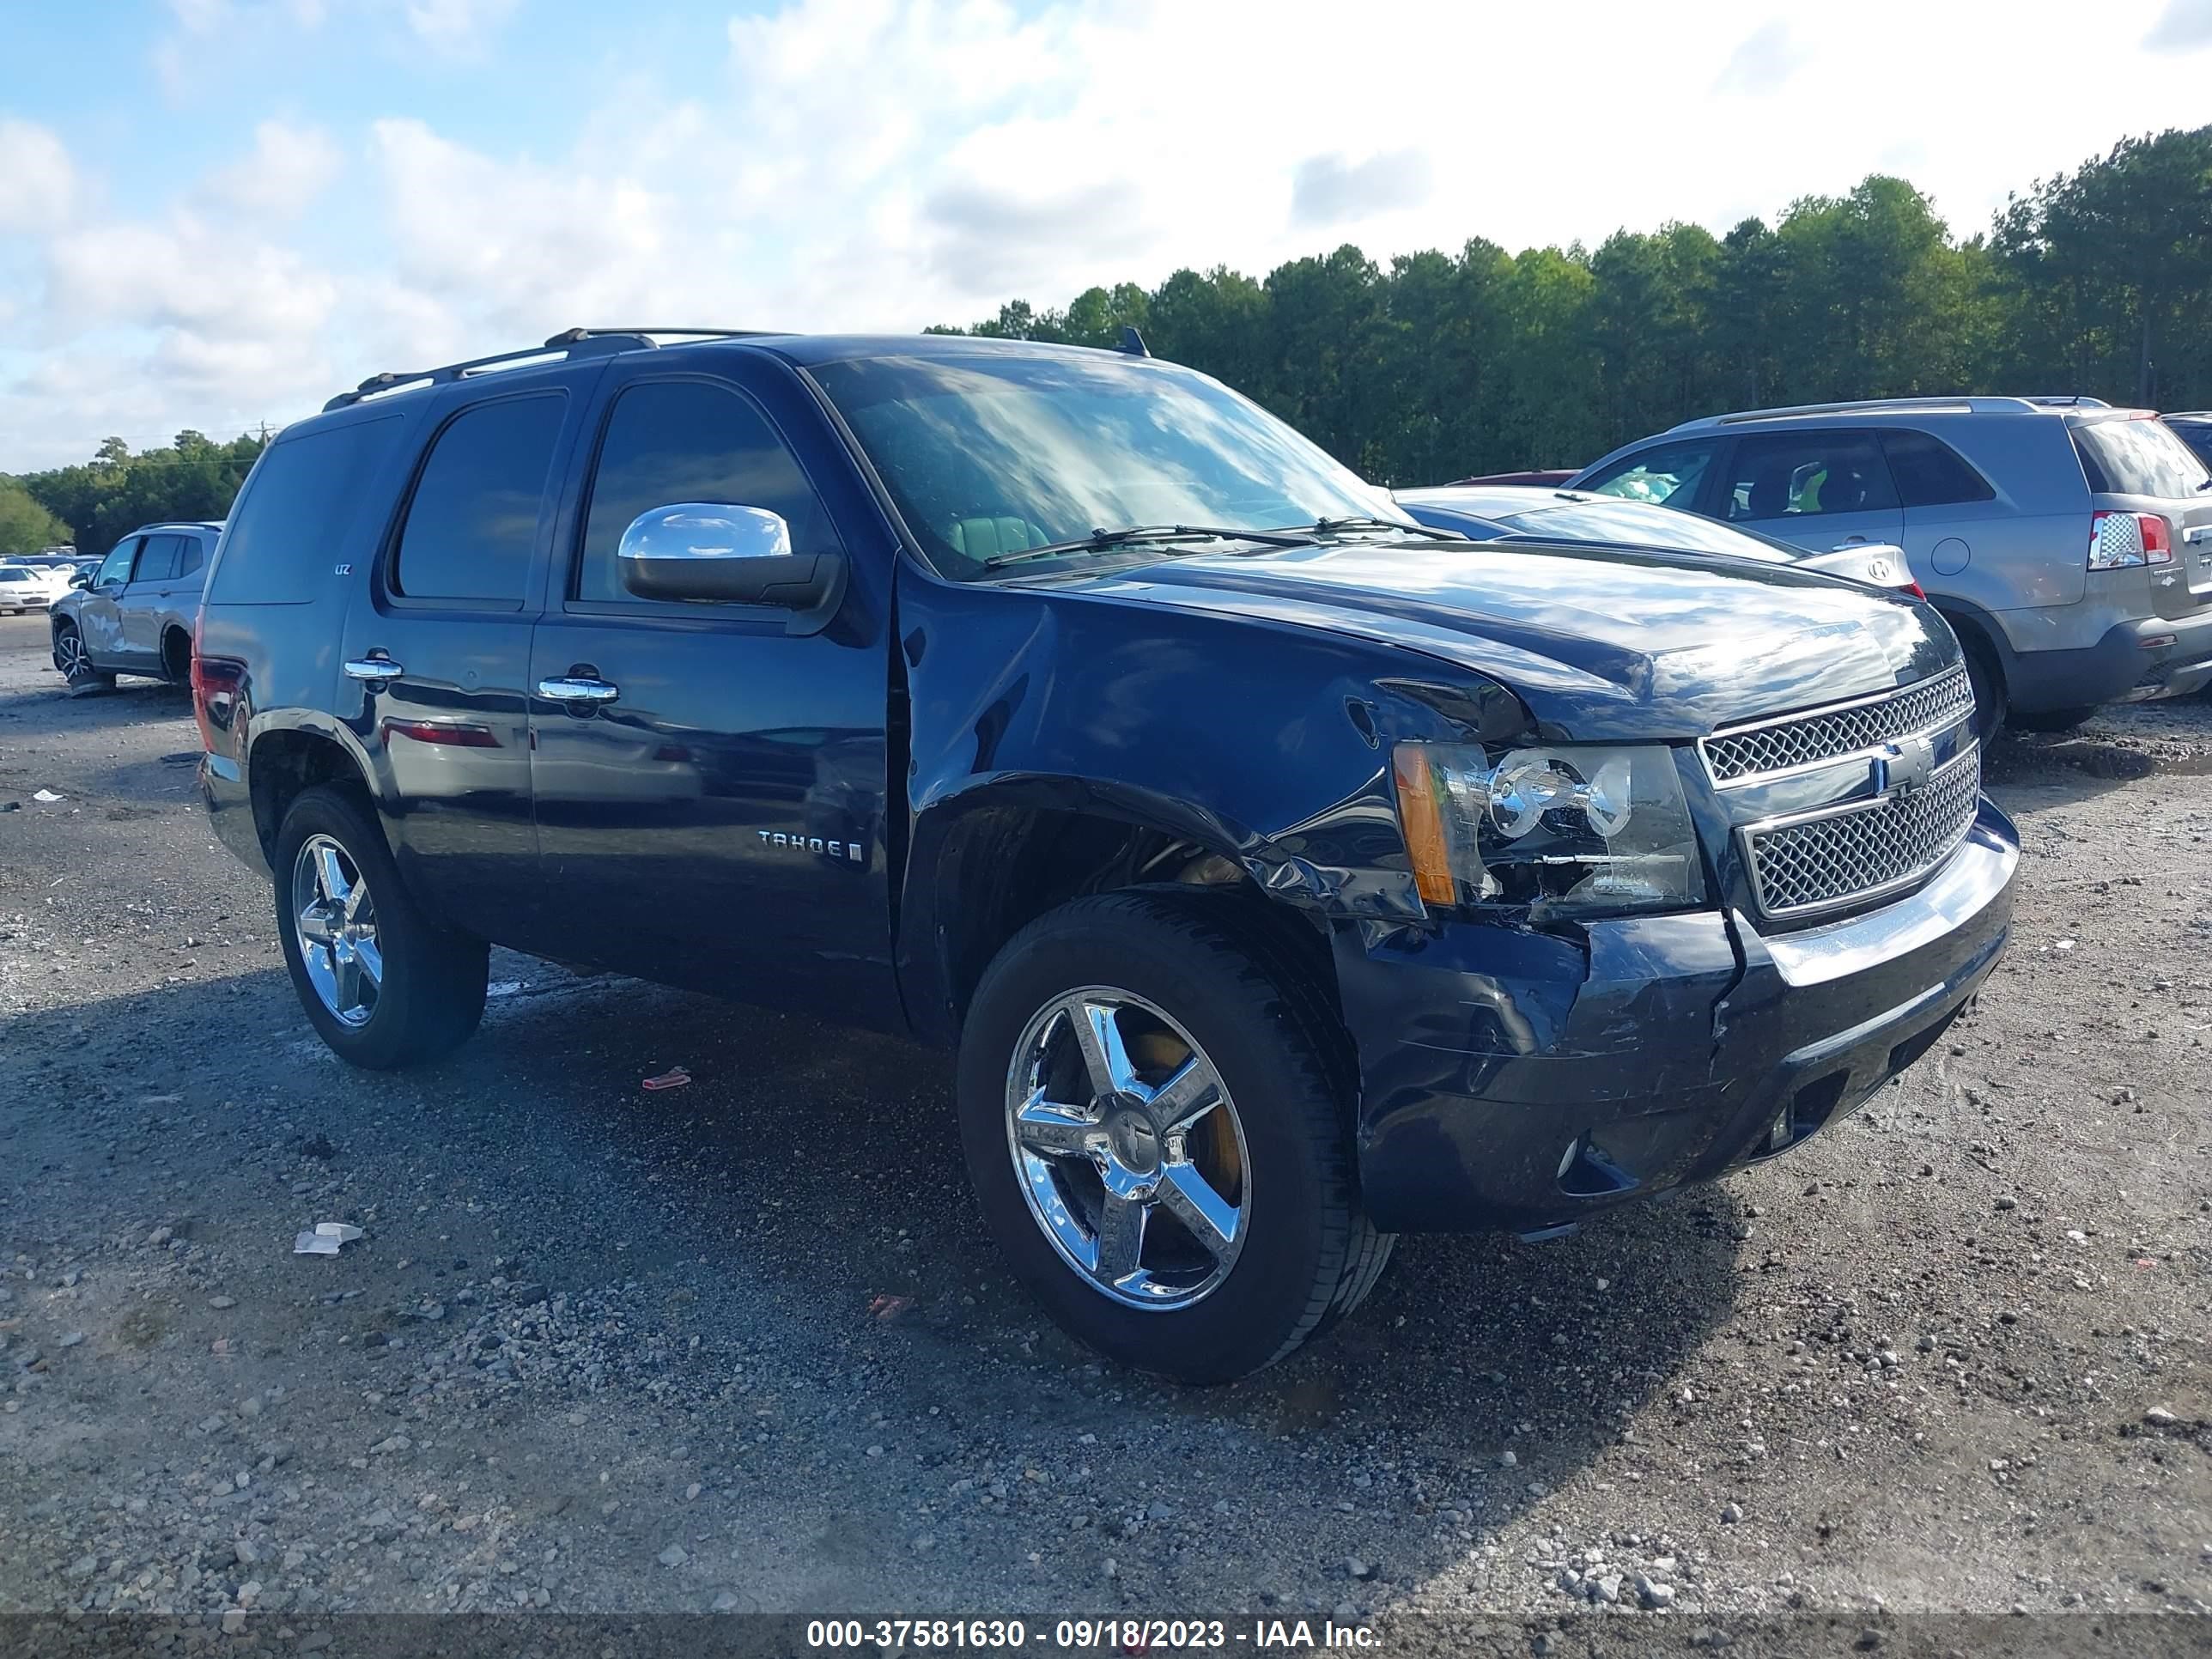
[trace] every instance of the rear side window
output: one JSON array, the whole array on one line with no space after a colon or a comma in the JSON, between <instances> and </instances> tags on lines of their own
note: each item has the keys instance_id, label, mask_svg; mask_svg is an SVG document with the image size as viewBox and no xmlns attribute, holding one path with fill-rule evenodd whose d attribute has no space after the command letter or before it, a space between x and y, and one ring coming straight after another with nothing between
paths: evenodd
<instances>
[{"instance_id":1,"label":"rear side window","mask_svg":"<svg viewBox=\"0 0 2212 1659\"><path fill-rule=\"evenodd\" d=\"M701 381L647 381L624 389L613 405L599 455L573 597L586 601L641 603L621 584L617 552L623 532L637 516L658 507L694 501L757 507L776 512L787 522L794 552L833 551L837 544L825 510L790 450L752 402L731 388Z\"/></svg>"},{"instance_id":2,"label":"rear side window","mask_svg":"<svg viewBox=\"0 0 2212 1659\"><path fill-rule=\"evenodd\" d=\"M1771 520L1895 508L1899 503L1881 447L1871 433L1854 430L1749 436L1738 442L1731 459L1722 510L1730 520Z\"/></svg>"},{"instance_id":3,"label":"rear side window","mask_svg":"<svg viewBox=\"0 0 2212 1659\"><path fill-rule=\"evenodd\" d=\"M172 580L176 575L185 539L174 534L156 534L147 538L133 577L133 581L142 583Z\"/></svg>"},{"instance_id":4,"label":"rear side window","mask_svg":"<svg viewBox=\"0 0 2212 1659\"><path fill-rule=\"evenodd\" d=\"M1690 507L1696 499L1699 483L1714 455L1716 445L1711 441L1658 445L1617 463L1579 488L1598 494L1635 501Z\"/></svg>"},{"instance_id":5,"label":"rear side window","mask_svg":"<svg viewBox=\"0 0 2212 1659\"><path fill-rule=\"evenodd\" d=\"M1995 491L1979 472L1947 444L1930 434L1916 430L1900 429L1883 432L1881 441L1902 506L1913 507L1994 500Z\"/></svg>"},{"instance_id":6,"label":"rear side window","mask_svg":"<svg viewBox=\"0 0 2212 1659\"><path fill-rule=\"evenodd\" d=\"M518 607L524 599L548 477L566 409L562 394L547 393L476 404L449 421L434 441L409 506L394 562L392 591L407 598L477 600L503 607Z\"/></svg>"},{"instance_id":7,"label":"rear side window","mask_svg":"<svg viewBox=\"0 0 2212 1659\"><path fill-rule=\"evenodd\" d=\"M2208 477L2205 463L2165 424L2153 418L2120 418L2073 424L2070 434L2093 493L2167 498L2195 497Z\"/></svg>"},{"instance_id":8,"label":"rear side window","mask_svg":"<svg viewBox=\"0 0 2212 1659\"><path fill-rule=\"evenodd\" d=\"M208 600L211 604L302 604L313 601L357 514L366 489L391 453L404 423L395 415L279 439L259 458L228 518Z\"/></svg>"}]
</instances>

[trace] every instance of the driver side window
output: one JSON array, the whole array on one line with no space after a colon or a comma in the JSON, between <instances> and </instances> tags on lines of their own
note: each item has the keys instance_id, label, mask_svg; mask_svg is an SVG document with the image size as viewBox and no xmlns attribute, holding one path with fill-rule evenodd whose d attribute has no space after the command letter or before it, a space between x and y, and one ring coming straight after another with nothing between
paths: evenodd
<instances>
[{"instance_id":1,"label":"driver side window","mask_svg":"<svg viewBox=\"0 0 2212 1659\"><path fill-rule=\"evenodd\" d=\"M730 387L699 380L641 381L623 390L613 403L596 465L583 539L571 592L573 599L601 603L648 604L623 586L617 553L623 533L636 517L658 507L690 502L750 506L777 513L787 522L792 551L805 555L839 550L828 514L791 450L751 401Z\"/></svg>"},{"instance_id":2,"label":"driver side window","mask_svg":"<svg viewBox=\"0 0 2212 1659\"><path fill-rule=\"evenodd\" d=\"M144 538L133 537L121 542L102 560L93 585L96 587L120 586L127 584L131 578L134 562Z\"/></svg>"},{"instance_id":3,"label":"driver side window","mask_svg":"<svg viewBox=\"0 0 2212 1659\"><path fill-rule=\"evenodd\" d=\"M1686 509L1693 509L1701 481L1716 453L1716 444L1709 440L1656 445L1624 459L1580 488L1598 495Z\"/></svg>"}]
</instances>

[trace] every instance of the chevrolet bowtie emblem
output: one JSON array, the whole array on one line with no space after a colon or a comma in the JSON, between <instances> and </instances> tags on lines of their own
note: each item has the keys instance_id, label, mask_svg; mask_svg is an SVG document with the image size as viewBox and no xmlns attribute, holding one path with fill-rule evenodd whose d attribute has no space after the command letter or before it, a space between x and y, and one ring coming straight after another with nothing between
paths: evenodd
<instances>
[{"instance_id":1,"label":"chevrolet bowtie emblem","mask_svg":"<svg viewBox=\"0 0 2212 1659\"><path fill-rule=\"evenodd\" d=\"M1907 795L1929 783L1936 767L1933 743L1926 737L1915 735L1888 743L1871 762L1871 781L1876 794Z\"/></svg>"}]
</instances>

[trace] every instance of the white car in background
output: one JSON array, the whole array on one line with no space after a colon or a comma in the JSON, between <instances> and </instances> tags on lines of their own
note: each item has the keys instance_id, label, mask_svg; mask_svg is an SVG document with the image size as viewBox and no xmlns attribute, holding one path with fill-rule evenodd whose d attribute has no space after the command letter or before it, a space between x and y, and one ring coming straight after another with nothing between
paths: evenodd
<instances>
[{"instance_id":1,"label":"white car in background","mask_svg":"<svg viewBox=\"0 0 2212 1659\"><path fill-rule=\"evenodd\" d=\"M70 592L72 571L65 567L22 563L0 563L0 614L19 614L27 611L46 611L55 600Z\"/></svg>"}]
</instances>

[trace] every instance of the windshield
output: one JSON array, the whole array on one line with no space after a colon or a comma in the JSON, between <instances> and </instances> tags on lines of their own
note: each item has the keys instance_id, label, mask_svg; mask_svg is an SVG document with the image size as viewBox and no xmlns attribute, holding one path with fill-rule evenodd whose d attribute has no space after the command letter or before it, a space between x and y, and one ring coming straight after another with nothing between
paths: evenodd
<instances>
[{"instance_id":1,"label":"windshield","mask_svg":"<svg viewBox=\"0 0 2212 1659\"><path fill-rule=\"evenodd\" d=\"M1620 543L1711 553L1789 563L1802 556L1801 550L1770 538L1671 509L1634 503L1590 501L1545 506L1501 516L1501 521L1524 533L1576 541Z\"/></svg>"},{"instance_id":2,"label":"windshield","mask_svg":"<svg viewBox=\"0 0 2212 1659\"><path fill-rule=\"evenodd\" d=\"M1282 422L1200 374L1157 362L1101 356L977 355L884 357L817 365L811 372L851 428L934 568L957 580L986 576L986 560L1124 526L1185 524L1261 531L1345 517L1375 516L1418 527L1389 500ZM1126 548L1077 549L1021 569L1031 573L1126 556Z\"/></svg>"}]
</instances>

